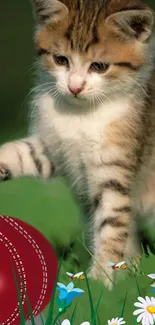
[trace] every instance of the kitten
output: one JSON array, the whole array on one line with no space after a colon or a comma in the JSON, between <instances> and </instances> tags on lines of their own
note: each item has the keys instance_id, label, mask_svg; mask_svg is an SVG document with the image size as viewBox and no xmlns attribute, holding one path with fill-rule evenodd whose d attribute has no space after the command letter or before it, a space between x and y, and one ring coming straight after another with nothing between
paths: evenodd
<instances>
[{"instance_id":1,"label":"kitten","mask_svg":"<svg viewBox=\"0 0 155 325\"><path fill-rule=\"evenodd\" d=\"M139 0L33 0L36 18L35 42L40 65L38 73L38 82L32 104L33 111L29 137L9 143L4 144L0 149L0 181L22 176L40 176L47 179L55 175L60 175L65 177L82 211L85 231L89 236L89 244L94 256L90 269L90 274L93 278L103 280L110 288L113 269L108 266L108 261L117 262L140 254L140 245L137 238L135 222L141 222L136 217L140 214L155 210L155 201L153 193L155 186L155 86L154 82L155 72L153 31L154 27L154 12ZM105 276L104 269L109 277Z\"/></svg>"}]
</instances>

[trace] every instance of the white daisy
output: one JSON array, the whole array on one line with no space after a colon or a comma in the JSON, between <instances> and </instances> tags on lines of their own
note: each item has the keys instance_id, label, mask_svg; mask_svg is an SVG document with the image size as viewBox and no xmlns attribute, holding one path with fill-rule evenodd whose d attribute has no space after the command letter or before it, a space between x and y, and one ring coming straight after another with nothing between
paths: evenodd
<instances>
[{"instance_id":1,"label":"white daisy","mask_svg":"<svg viewBox=\"0 0 155 325\"><path fill-rule=\"evenodd\" d=\"M138 323L141 322L142 324L143 325L153 325L155 321L155 298L153 297L150 298L146 296L145 299L141 297L138 297L139 302L137 302L133 305L135 306L139 308L140 309L135 310L133 314L134 315L140 315L137 317L137 321Z\"/></svg>"},{"instance_id":2,"label":"white daisy","mask_svg":"<svg viewBox=\"0 0 155 325\"><path fill-rule=\"evenodd\" d=\"M155 274L150 274L146 276L150 277L149 278L153 279L153 284L150 285L153 287L155 287Z\"/></svg>"},{"instance_id":3,"label":"white daisy","mask_svg":"<svg viewBox=\"0 0 155 325\"><path fill-rule=\"evenodd\" d=\"M124 318L120 318L116 317L118 318L113 319L115 318L111 319L113 320L108 320L108 324L106 325L121 325L127 323L122 319Z\"/></svg>"},{"instance_id":4,"label":"white daisy","mask_svg":"<svg viewBox=\"0 0 155 325\"><path fill-rule=\"evenodd\" d=\"M150 277L151 279L155 279L155 274L150 274L146 276Z\"/></svg>"},{"instance_id":5,"label":"white daisy","mask_svg":"<svg viewBox=\"0 0 155 325\"><path fill-rule=\"evenodd\" d=\"M71 325L70 321L67 319L66 319L60 324L63 325ZM86 321L86 322L81 323L80 325L90 325L90 323Z\"/></svg>"}]
</instances>

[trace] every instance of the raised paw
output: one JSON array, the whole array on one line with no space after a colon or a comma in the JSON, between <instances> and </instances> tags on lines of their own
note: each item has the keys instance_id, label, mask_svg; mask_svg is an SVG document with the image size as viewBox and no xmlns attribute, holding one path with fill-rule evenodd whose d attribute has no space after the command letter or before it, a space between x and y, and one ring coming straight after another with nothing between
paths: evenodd
<instances>
[{"instance_id":1,"label":"raised paw","mask_svg":"<svg viewBox=\"0 0 155 325\"><path fill-rule=\"evenodd\" d=\"M3 164L5 163L0 163L0 182L5 181L11 179L11 174L7 166L8 165Z\"/></svg>"}]
</instances>

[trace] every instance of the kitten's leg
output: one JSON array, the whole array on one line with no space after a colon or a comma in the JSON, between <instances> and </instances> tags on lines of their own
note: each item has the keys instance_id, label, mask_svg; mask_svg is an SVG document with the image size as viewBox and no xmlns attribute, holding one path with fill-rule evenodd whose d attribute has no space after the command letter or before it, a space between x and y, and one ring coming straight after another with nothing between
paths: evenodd
<instances>
[{"instance_id":1,"label":"kitten's leg","mask_svg":"<svg viewBox=\"0 0 155 325\"><path fill-rule=\"evenodd\" d=\"M34 136L35 137L31 137L11 142L5 144L0 147L0 181L3 181L18 177L25 176L32 176L37 177L39 176L46 179L52 176L53 171L51 163L49 159L47 151L44 144L39 138Z\"/></svg>"},{"instance_id":2,"label":"kitten's leg","mask_svg":"<svg viewBox=\"0 0 155 325\"><path fill-rule=\"evenodd\" d=\"M127 177L120 174L119 176L118 167L112 175L117 175L117 178L114 177L108 180L103 181L101 188L95 201L96 205L94 208L93 218L93 231L94 229L93 247L94 255L93 264L90 271L90 276L96 279L101 279L110 289L112 283L104 272L104 270L113 281L113 271L112 267L108 265L108 261L118 263L124 260L128 263L128 257L129 259L133 256L139 255L140 249L136 236L134 221L131 215L130 183L125 178Z\"/></svg>"}]
</instances>

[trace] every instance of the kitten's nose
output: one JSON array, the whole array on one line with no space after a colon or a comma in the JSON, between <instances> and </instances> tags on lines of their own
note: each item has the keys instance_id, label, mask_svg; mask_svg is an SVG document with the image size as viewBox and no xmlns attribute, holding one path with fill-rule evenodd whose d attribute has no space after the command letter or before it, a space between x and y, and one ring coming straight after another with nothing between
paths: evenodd
<instances>
[{"instance_id":1,"label":"kitten's nose","mask_svg":"<svg viewBox=\"0 0 155 325\"><path fill-rule=\"evenodd\" d=\"M81 87L73 86L68 86L68 88L73 95L77 95L82 91L83 87L83 84Z\"/></svg>"}]
</instances>

